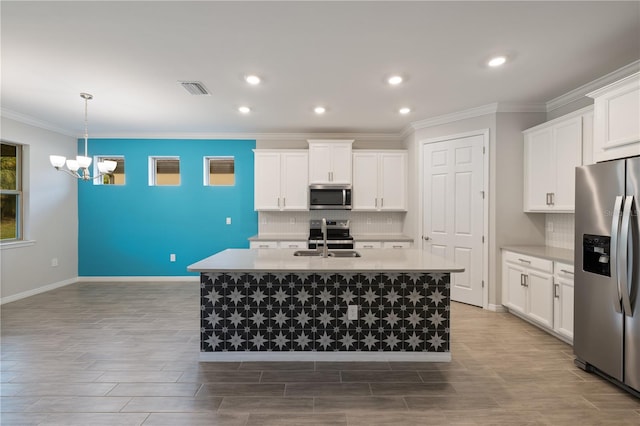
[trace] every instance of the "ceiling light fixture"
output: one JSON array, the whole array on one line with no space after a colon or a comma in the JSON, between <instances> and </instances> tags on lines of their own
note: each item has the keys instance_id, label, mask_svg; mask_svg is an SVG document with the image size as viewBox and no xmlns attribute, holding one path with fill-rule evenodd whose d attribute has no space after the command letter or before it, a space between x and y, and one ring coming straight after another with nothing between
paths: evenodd
<instances>
[{"instance_id":1,"label":"ceiling light fixture","mask_svg":"<svg viewBox=\"0 0 640 426\"><path fill-rule=\"evenodd\" d=\"M117 165L117 161L107 160L97 162L98 174L92 178L88 169L92 163L92 158L88 156L88 128L87 111L88 100L94 99L92 95L87 93L80 93L81 98L85 100L85 122L84 145L84 156L78 155L75 160L67 160L65 156L54 155L50 155L50 161L52 165L56 170L65 172L76 178L81 179L86 181L98 178L114 171ZM63 168L66 163L67 169Z\"/></svg>"},{"instance_id":2,"label":"ceiling light fixture","mask_svg":"<svg viewBox=\"0 0 640 426\"><path fill-rule=\"evenodd\" d=\"M388 80L387 80L390 85L398 85L403 82L403 78L402 77L398 75L396 75L389 77Z\"/></svg>"},{"instance_id":3,"label":"ceiling light fixture","mask_svg":"<svg viewBox=\"0 0 640 426\"><path fill-rule=\"evenodd\" d=\"M252 111L251 110L249 107L245 106L240 106L238 109L238 111L244 114L247 114Z\"/></svg>"},{"instance_id":4,"label":"ceiling light fixture","mask_svg":"<svg viewBox=\"0 0 640 426\"><path fill-rule=\"evenodd\" d=\"M245 81L249 84L252 85L256 85L260 84L261 80L260 77L259 77L255 75L248 75L245 77Z\"/></svg>"},{"instance_id":5,"label":"ceiling light fixture","mask_svg":"<svg viewBox=\"0 0 640 426\"><path fill-rule=\"evenodd\" d=\"M314 112L317 114L324 114L326 111L325 107L319 106L318 106L314 108Z\"/></svg>"},{"instance_id":6,"label":"ceiling light fixture","mask_svg":"<svg viewBox=\"0 0 640 426\"><path fill-rule=\"evenodd\" d=\"M504 56L498 56L489 60L487 64L491 67L498 67L506 63L506 57Z\"/></svg>"},{"instance_id":7,"label":"ceiling light fixture","mask_svg":"<svg viewBox=\"0 0 640 426\"><path fill-rule=\"evenodd\" d=\"M401 114L405 115L411 112L411 109L408 107L401 107L398 112Z\"/></svg>"}]
</instances>

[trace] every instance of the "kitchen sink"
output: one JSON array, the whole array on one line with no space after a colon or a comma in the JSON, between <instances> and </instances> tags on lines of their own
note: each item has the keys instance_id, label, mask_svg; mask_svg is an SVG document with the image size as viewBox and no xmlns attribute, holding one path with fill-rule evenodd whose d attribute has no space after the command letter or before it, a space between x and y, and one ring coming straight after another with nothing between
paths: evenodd
<instances>
[{"instance_id":1,"label":"kitchen sink","mask_svg":"<svg viewBox=\"0 0 640 426\"><path fill-rule=\"evenodd\" d=\"M360 253L354 250L338 250L340 251L328 250L328 257L361 257ZM299 250L294 252L294 256L316 257L320 257L323 255L322 251L312 250Z\"/></svg>"},{"instance_id":2,"label":"kitchen sink","mask_svg":"<svg viewBox=\"0 0 640 426\"><path fill-rule=\"evenodd\" d=\"M322 256L322 252L314 250L299 250L294 252L294 256L306 256L304 257L313 256Z\"/></svg>"}]
</instances>

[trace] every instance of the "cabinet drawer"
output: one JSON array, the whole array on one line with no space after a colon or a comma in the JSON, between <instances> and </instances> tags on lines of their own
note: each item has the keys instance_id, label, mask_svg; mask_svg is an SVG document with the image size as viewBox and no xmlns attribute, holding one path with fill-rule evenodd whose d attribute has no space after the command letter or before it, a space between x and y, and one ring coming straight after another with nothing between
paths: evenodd
<instances>
[{"instance_id":1,"label":"cabinet drawer","mask_svg":"<svg viewBox=\"0 0 640 426\"><path fill-rule=\"evenodd\" d=\"M250 244L250 248L277 248L278 246L278 242L276 241L251 241Z\"/></svg>"},{"instance_id":2,"label":"cabinet drawer","mask_svg":"<svg viewBox=\"0 0 640 426\"><path fill-rule=\"evenodd\" d=\"M370 241L366 242L355 242L353 246L357 249L367 249L382 248L382 242L378 241Z\"/></svg>"},{"instance_id":3,"label":"cabinet drawer","mask_svg":"<svg viewBox=\"0 0 640 426\"><path fill-rule=\"evenodd\" d=\"M549 273L553 273L553 262L549 260L539 258L518 253L510 252L504 252L504 260L527 268L535 269Z\"/></svg>"},{"instance_id":4,"label":"cabinet drawer","mask_svg":"<svg viewBox=\"0 0 640 426\"><path fill-rule=\"evenodd\" d=\"M308 245L307 246L307 241L282 241L278 244L280 248L289 248L306 249Z\"/></svg>"},{"instance_id":5,"label":"cabinet drawer","mask_svg":"<svg viewBox=\"0 0 640 426\"><path fill-rule=\"evenodd\" d=\"M569 279L573 279L574 273L574 265L572 264L568 264L559 262L555 262L554 265L554 271L556 275L560 277L564 277Z\"/></svg>"},{"instance_id":6,"label":"cabinet drawer","mask_svg":"<svg viewBox=\"0 0 640 426\"><path fill-rule=\"evenodd\" d=\"M387 248L402 249L409 248L411 247L411 243L406 241L397 242L393 241L386 241L382 243L382 248Z\"/></svg>"}]
</instances>

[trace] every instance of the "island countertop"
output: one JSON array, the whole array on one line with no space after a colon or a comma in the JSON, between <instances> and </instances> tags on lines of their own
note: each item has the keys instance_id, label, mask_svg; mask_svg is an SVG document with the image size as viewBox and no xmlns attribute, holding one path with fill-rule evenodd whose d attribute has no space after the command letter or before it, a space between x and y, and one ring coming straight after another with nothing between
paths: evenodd
<instances>
[{"instance_id":1,"label":"island countertop","mask_svg":"<svg viewBox=\"0 0 640 426\"><path fill-rule=\"evenodd\" d=\"M464 268L440 257L418 249L370 249L358 251L362 257L335 258L294 256L295 249L228 249L188 266L188 271L194 272L275 271L358 272L374 271L399 272L463 272Z\"/></svg>"}]
</instances>

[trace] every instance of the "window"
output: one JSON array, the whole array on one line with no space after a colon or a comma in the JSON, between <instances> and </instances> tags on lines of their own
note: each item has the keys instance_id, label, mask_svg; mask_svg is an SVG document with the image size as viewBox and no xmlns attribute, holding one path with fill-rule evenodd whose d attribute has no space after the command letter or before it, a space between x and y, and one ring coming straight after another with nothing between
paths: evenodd
<instances>
[{"instance_id":1,"label":"window","mask_svg":"<svg viewBox=\"0 0 640 426\"><path fill-rule=\"evenodd\" d=\"M231 186L235 185L234 157L204 157L204 186Z\"/></svg>"},{"instance_id":2,"label":"window","mask_svg":"<svg viewBox=\"0 0 640 426\"><path fill-rule=\"evenodd\" d=\"M0 146L0 241L13 241L22 239L22 150L20 145L2 142Z\"/></svg>"},{"instance_id":3,"label":"window","mask_svg":"<svg viewBox=\"0 0 640 426\"><path fill-rule=\"evenodd\" d=\"M97 163L106 160L115 161L117 164L116 169L112 172L108 174L103 175L101 179L95 179L93 184L100 185L125 185L125 161L124 156L96 156L94 160L94 175L97 175L99 172L97 167Z\"/></svg>"},{"instance_id":4,"label":"window","mask_svg":"<svg viewBox=\"0 0 640 426\"><path fill-rule=\"evenodd\" d=\"M175 186L180 185L180 161L179 157L149 157L149 186Z\"/></svg>"}]
</instances>

